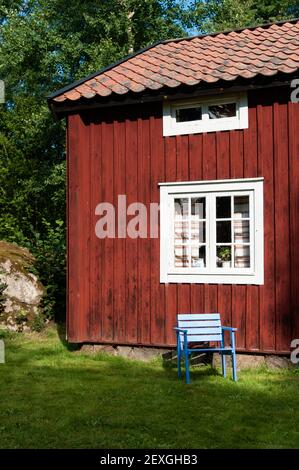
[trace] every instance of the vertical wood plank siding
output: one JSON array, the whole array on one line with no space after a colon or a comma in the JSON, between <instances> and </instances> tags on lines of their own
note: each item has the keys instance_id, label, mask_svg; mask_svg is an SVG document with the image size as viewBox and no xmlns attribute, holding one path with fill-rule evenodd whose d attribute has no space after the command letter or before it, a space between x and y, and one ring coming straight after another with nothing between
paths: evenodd
<instances>
[{"instance_id":1,"label":"vertical wood plank siding","mask_svg":"<svg viewBox=\"0 0 299 470\"><path fill-rule=\"evenodd\" d=\"M244 130L162 138L162 103L112 108L68 117L68 312L67 321L68 337L71 342L89 342L165 346L175 345L175 337L172 330L177 313L191 312L196 313L220 311L224 322L238 328L237 347L239 351L288 352L291 339L299 337L299 105L289 103L289 90L280 88L266 91L250 91L249 96L249 129ZM116 207L119 194L127 194L127 205L133 202L143 202L148 209L150 202L159 202L158 182L238 178L264 176L265 282L264 286L183 284L164 285L159 283L159 240L148 238L128 239L97 239L94 226L99 218L94 212L99 202L112 202Z\"/></svg>"}]
</instances>

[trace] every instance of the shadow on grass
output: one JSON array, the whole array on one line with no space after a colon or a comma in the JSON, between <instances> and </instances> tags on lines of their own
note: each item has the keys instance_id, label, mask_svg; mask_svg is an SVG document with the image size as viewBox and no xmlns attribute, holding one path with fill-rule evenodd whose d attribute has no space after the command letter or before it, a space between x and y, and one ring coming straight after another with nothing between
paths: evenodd
<instances>
[{"instance_id":1,"label":"shadow on grass","mask_svg":"<svg viewBox=\"0 0 299 470\"><path fill-rule=\"evenodd\" d=\"M69 351L75 351L80 350L81 344L73 343L69 343L66 338L66 324L63 322L59 322L55 323L58 336L60 341L65 348Z\"/></svg>"}]
</instances>

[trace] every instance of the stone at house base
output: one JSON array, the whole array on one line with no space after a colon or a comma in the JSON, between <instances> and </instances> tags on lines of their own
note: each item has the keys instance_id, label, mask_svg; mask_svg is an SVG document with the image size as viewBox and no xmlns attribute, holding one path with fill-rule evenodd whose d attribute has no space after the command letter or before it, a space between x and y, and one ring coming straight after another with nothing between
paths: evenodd
<instances>
[{"instance_id":1,"label":"stone at house base","mask_svg":"<svg viewBox=\"0 0 299 470\"><path fill-rule=\"evenodd\" d=\"M170 349L136 346L120 346L104 344L82 344L79 350L85 353L94 354L101 352L112 355L134 360L138 360L147 362L159 357L163 359L164 364L169 366L176 365L177 358L176 349ZM288 357L258 354L260 355L242 353L244 354L237 354L237 370L242 370L256 368L264 366L270 369L285 368L292 367L293 365ZM221 361L219 353L203 353L197 352L191 355L190 363L194 366L199 366L210 365L215 368L221 368ZM227 368L231 369L231 357L227 355L226 360Z\"/></svg>"},{"instance_id":2,"label":"stone at house base","mask_svg":"<svg viewBox=\"0 0 299 470\"><path fill-rule=\"evenodd\" d=\"M119 346L108 345L100 344L93 344L95 345L87 344L83 344L79 350L86 353L95 354L101 352L103 353L135 360L146 361L144 362L150 361L155 358L161 356L162 352L166 351L157 348L143 347Z\"/></svg>"},{"instance_id":3,"label":"stone at house base","mask_svg":"<svg viewBox=\"0 0 299 470\"><path fill-rule=\"evenodd\" d=\"M294 366L293 365L288 357L269 355L259 355L249 354L243 353L245 354L237 354L237 370L242 370L256 368L264 366L270 369L278 369L286 368ZM217 368L221 368L221 359L219 354L215 353L213 356L213 367ZM226 364L228 368L231 368L231 357L226 355Z\"/></svg>"}]
</instances>

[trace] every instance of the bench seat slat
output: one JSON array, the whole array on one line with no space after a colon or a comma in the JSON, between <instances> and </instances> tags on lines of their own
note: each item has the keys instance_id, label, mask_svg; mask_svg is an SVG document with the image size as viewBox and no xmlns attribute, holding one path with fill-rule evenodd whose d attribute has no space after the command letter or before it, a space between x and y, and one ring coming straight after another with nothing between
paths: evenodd
<instances>
[{"instance_id":1,"label":"bench seat slat","mask_svg":"<svg viewBox=\"0 0 299 470\"><path fill-rule=\"evenodd\" d=\"M188 336L195 335L202 335L213 334L217 334L221 335L222 331L221 332L221 327L204 328L196 327L194 328L189 328L187 329L188 333Z\"/></svg>"},{"instance_id":2,"label":"bench seat slat","mask_svg":"<svg viewBox=\"0 0 299 470\"><path fill-rule=\"evenodd\" d=\"M220 320L220 314L218 313L200 314L178 314L177 319L178 317L178 321L185 320Z\"/></svg>"},{"instance_id":3,"label":"bench seat slat","mask_svg":"<svg viewBox=\"0 0 299 470\"><path fill-rule=\"evenodd\" d=\"M180 328L201 327L219 327L222 325L221 324L220 320L215 320L197 321L183 321L179 320L178 323L178 324Z\"/></svg>"},{"instance_id":4,"label":"bench seat slat","mask_svg":"<svg viewBox=\"0 0 299 470\"><path fill-rule=\"evenodd\" d=\"M220 334L211 334L203 335L205 334L197 335L191 335L187 334L187 341L190 342L197 342L216 341L221 341L222 339L222 335ZM181 341L183 340L183 336L181 336Z\"/></svg>"}]
</instances>

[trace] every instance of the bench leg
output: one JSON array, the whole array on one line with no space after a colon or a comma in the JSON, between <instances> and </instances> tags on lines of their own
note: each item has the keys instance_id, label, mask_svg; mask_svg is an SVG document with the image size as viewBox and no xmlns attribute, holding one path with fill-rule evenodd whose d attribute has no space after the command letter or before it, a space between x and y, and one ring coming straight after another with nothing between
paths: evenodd
<instances>
[{"instance_id":1,"label":"bench leg","mask_svg":"<svg viewBox=\"0 0 299 470\"><path fill-rule=\"evenodd\" d=\"M186 378L186 384L190 384L190 378L189 361L189 357L188 350L185 350L185 362Z\"/></svg>"},{"instance_id":2,"label":"bench leg","mask_svg":"<svg viewBox=\"0 0 299 470\"><path fill-rule=\"evenodd\" d=\"M232 356L232 365L233 379L236 383L237 380L237 372L236 359L236 355L235 351L233 351Z\"/></svg>"},{"instance_id":3,"label":"bench leg","mask_svg":"<svg viewBox=\"0 0 299 470\"><path fill-rule=\"evenodd\" d=\"M185 362L186 380L186 384L190 384L190 379L189 362L188 346L187 341L187 335L184 335L184 352Z\"/></svg>"},{"instance_id":4,"label":"bench leg","mask_svg":"<svg viewBox=\"0 0 299 470\"><path fill-rule=\"evenodd\" d=\"M226 377L226 359L225 354L221 352L220 354L221 354L222 371L222 374L225 379Z\"/></svg>"},{"instance_id":5,"label":"bench leg","mask_svg":"<svg viewBox=\"0 0 299 470\"><path fill-rule=\"evenodd\" d=\"M231 337L232 355L232 363L233 379L236 383L237 379L237 372L236 359L235 342L235 335L233 330L231 333Z\"/></svg>"},{"instance_id":6,"label":"bench leg","mask_svg":"<svg viewBox=\"0 0 299 470\"><path fill-rule=\"evenodd\" d=\"M178 374L178 378L181 379L181 352L180 343L178 343L177 350L177 364Z\"/></svg>"}]
</instances>

